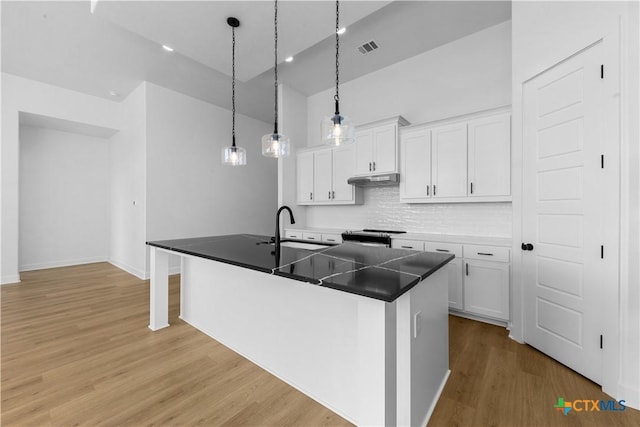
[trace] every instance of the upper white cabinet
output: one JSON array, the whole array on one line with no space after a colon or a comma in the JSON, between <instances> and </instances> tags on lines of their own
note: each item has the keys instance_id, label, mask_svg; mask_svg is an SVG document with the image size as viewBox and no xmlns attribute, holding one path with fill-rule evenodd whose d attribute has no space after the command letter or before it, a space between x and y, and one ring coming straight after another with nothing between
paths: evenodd
<instances>
[{"instance_id":1,"label":"upper white cabinet","mask_svg":"<svg viewBox=\"0 0 640 427\"><path fill-rule=\"evenodd\" d=\"M409 123L402 117L397 117L358 127L355 133L356 161L355 175L359 176L377 174L397 172L397 152L398 130L400 126L404 126Z\"/></svg>"},{"instance_id":2,"label":"upper white cabinet","mask_svg":"<svg viewBox=\"0 0 640 427\"><path fill-rule=\"evenodd\" d=\"M297 169L296 174L297 196L298 205L299 204L307 203L313 201L314 181L314 152L302 152L297 155Z\"/></svg>"},{"instance_id":3,"label":"upper white cabinet","mask_svg":"<svg viewBox=\"0 0 640 427\"><path fill-rule=\"evenodd\" d=\"M306 205L315 204L359 204L363 203L362 189L349 185L346 180L353 175L355 163L355 146L352 144L333 148L327 147L300 152L297 156L297 203Z\"/></svg>"},{"instance_id":4,"label":"upper white cabinet","mask_svg":"<svg viewBox=\"0 0 640 427\"><path fill-rule=\"evenodd\" d=\"M510 114L502 114L468 121L468 165L469 197L503 196L510 194Z\"/></svg>"},{"instance_id":5,"label":"upper white cabinet","mask_svg":"<svg viewBox=\"0 0 640 427\"><path fill-rule=\"evenodd\" d=\"M466 123L460 123L456 124L432 129L432 194L434 199L446 199L466 196L467 170L467 127Z\"/></svg>"},{"instance_id":6,"label":"upper white cabinet","mask_svg":"<svg viewBox=\"0 0 640 427\"><path fill-rule=\"evenodd\" d=\"M425 125L402 129L400 141L400 200L407 203L482 202L511 200L510 193L510 113L501 113L488 116L436 126Z\"/></svg>"},{"instance_id":7,"label":"upper white cabinet","mask_svg":"<svg viewBox=\"0 0 640 427\"><path fill-rule=\"evenodd\" d=\"M403 133L401 139L401 173L400 191L401 197L407 199L415 199L428 198L432 195L431 186L431 131L428 129L418 129L409 131Z\"/></svg>"}]
</instances>

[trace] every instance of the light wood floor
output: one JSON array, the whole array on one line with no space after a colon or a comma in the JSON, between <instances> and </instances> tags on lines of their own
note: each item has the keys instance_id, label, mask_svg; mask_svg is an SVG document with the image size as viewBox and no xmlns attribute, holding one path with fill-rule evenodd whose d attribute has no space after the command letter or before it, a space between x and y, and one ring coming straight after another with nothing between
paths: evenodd
<instances>
[{"instance_id":1,"label":"light wood floor","mask_svg":"<svg viewBox=\"0 0 640 427\"><path fill-rule=\"evenodd\" d=\"M299 426L348 425L346 421L314 401L178 319L178 280L176 275L170 281L170 327L154 333L148 329L148 284L108 264L102 263L22 273L22 284L2 286L1 291L1 425L6 426L72 426L114 425L125 426L163 425L187 426L198 425L294 425ZM571 413L566 417L552 409L559 396L568 399L609 399L594 384L527 346L520 345L508 339L505 329L451 316L451 376L429 424L434 426L601 425L640 425L640 412L628 409L620 413Z\"/></svg>"}]
</instances>

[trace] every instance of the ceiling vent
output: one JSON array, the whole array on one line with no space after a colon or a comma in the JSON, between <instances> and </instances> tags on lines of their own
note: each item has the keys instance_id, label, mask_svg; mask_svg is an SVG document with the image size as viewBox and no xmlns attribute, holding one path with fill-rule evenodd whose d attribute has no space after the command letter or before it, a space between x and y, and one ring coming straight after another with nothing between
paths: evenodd
<instances>
[{"instance_id":1,"label":"ceiling vent","mask_svg":"<svg viewBox=\"0 0 640 427\"><path fill-rule=\"evenodd\" d=\"M378 44L374 41L372 40L358 47L359 52L363 54L367 54L379 48Z\"/></svg>"}]
</instances>

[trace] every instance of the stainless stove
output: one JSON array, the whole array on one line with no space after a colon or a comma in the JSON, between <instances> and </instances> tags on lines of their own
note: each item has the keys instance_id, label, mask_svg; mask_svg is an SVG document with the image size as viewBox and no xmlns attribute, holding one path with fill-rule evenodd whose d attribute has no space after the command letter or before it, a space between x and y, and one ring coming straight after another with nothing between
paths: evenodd
<instances>
[{"instance_id":1,"label":"stainless stove","mask_svg":"<svg viewBox=\"0 0 640 427\"><path fill-rule=\"evenodd\" d=\"M391 236L394 235L407 233L403 231L385 230L371 229L365 229L361 230L349 230L342 233L342 238L344 242L349 242L368 246L391 247Z\"/></svg>"}]
</instances>

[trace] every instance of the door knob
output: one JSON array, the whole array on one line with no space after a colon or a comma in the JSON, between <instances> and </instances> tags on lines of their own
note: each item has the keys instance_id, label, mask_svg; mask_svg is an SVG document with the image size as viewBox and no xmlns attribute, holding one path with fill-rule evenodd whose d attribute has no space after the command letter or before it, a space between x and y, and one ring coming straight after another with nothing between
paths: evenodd
<instances>
[{"instance_id":1,"label":"door knob","mask_svg":"<svg viewBox=\"0 0 640 427\"><path fill-rule=\"evenodd\" d=\"M522 243L521 245L521 249L525 251L532 251L534 249L534 245L530 243Z\"/></svg>"}]
</instances>

